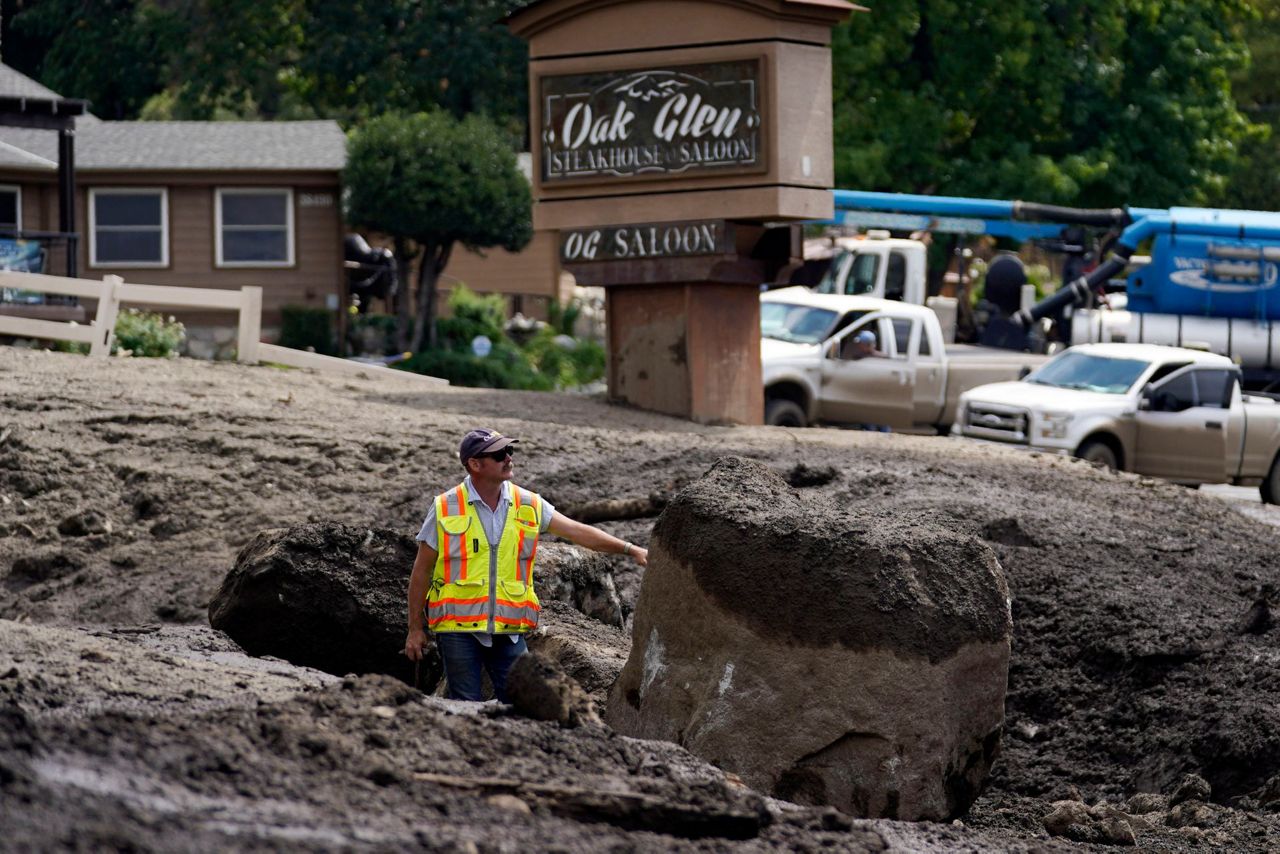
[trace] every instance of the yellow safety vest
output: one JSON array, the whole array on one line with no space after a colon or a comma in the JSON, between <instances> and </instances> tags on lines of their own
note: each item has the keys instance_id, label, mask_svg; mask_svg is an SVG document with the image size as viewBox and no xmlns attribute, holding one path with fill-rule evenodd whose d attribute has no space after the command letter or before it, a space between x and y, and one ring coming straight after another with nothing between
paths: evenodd
<instances>
[{"instance_id":1,"label":"yellow safety vest","mask_svg":"<svg viewBox=\"0 0 1280 854\"><path fill-rule=\"evenodd\" d=\"M497 548L491 548L480 518L470 502L465 483L435 498L438 541L438 556L427 601L427 625L432 632L484 632L502 634L524 633L537 626L540 606L534 590L533 570L542 520L542 501L537 494L510 484L511 501Z\"/></svg>"}]
</instances>

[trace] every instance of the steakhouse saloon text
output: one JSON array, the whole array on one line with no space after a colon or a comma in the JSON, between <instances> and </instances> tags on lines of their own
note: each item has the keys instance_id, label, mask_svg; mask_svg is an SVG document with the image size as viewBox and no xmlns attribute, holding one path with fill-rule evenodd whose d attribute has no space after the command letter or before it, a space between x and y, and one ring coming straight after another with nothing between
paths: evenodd
<instances>
[{"instance_id":1,"label":"steakhouse saloon text","mask_svg":"<svg viewBox=\"0 0 1280 854\"><path fill-rule=\"evenodd\" d=\"M659 71L633 72L621 75L590 75L544 79L543 180L599 176L628 176L649 172L672 173L701 168L750 167L760 162L757 81L758 62L751 61Z\"/></svg>"}]
</instances>

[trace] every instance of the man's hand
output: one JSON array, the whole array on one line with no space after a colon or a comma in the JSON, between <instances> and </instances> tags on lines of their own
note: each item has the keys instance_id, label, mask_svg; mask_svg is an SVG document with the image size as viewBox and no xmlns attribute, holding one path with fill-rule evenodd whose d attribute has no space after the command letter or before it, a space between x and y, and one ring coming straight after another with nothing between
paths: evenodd
<instances>
[{"instance_id":1,"label":"man's hand","mask_svg":"<svg viewBox=\"0 0 1280 854\"><path fill-rule=\"evenodd\" d=\"M426 641L426 635L424 630L420 628L409 629L406 639L404 653L408 659L415 662L421 660L423 656L423 647Z\"/></svg>"},{"instance_id":2,"label":"man's hand","mask_svg":"<svg viewBox=\"0 0 1280 854\"><path fill-rule=\"evenodd\" d=\"M632 544L630 550L630 555L640 567L647 567L648 550L644 548Z\"/></svg>"}]
</instances>

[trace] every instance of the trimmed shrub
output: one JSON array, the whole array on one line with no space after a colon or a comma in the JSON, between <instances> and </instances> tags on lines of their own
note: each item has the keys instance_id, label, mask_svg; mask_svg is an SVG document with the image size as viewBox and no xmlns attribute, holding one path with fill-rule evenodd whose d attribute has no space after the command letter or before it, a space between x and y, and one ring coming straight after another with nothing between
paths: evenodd
<instances>
[{"instance_id":1,"label":"trimmed shrub","mask_svg":"<svg viewBox=\"0 0 1280 854\"><path fill-rule=\"evenodd\" d=\"M279 346L302 350L312 349L317 353L328 355L336 355L333 312L328 309L304 306L291 305L282 307L281 313L282 319Z\"/></svg>"}]
</instances>

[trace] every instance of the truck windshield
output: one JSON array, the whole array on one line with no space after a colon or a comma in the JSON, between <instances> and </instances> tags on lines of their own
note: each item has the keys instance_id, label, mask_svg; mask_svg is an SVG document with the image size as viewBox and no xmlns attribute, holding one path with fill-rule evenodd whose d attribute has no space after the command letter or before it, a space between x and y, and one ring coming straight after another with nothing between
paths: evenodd
<instances>
[{"instance_id":1,"label":"truck windshield","mask_svg":"<svg viewBox=\"0 0 1280 854\"><path fill-rule=\"evenodd\" d=\"M845 285L845 292L850 295L862 295L874 293L876 285L880 256L876 254L858 254L854 259L850 272Z\"/></svg>"},{"instance_id":2,"label":"truck windshield","mask_svg":"<svg viewBox=\"0 0 1280 854\"><path fill-rule=\"evenodd\" d=\"M852 257L852 253L845 250L841 250L836 253L819 281L812 289L815 293L836 294L840 293L839 284Z\"/></svg>"},{"instance_id":3,"label":"truck windshield","mask_svg":"<svg viewBox=\"0 0 1280 854\"><path fill-rule=\"evenodd\" d=\"M1151 364L1145 360L1113 358L1068 351L1025 377L1026 382L1107 394L1125 394Z\"/></svg>"},{"instance_id":4,"label":"truck windshield","mask_svg":"<svg viewBox=\"0 0 1280 854\"><path fill-rule=\"evenodd\" d=\"M797 343L817 343L826 338L837 317L836 312L802 305L772 302L761 302L761 336Z\"/></svg>"}]
</instances>

